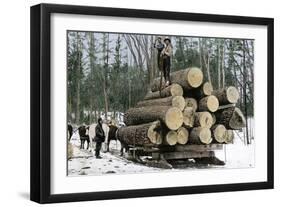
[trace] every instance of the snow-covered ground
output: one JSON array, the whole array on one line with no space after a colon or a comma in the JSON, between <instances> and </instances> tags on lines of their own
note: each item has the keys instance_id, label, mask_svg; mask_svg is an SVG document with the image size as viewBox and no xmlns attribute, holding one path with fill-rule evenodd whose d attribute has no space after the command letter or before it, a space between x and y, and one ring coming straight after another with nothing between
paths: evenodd
<instances>
[{"instance_id":1,"label":"snow-covered ground","mask_svg":"<svg viewBox=\"0 0 281 207\"><path fill-rule=\"evenodd\" d=\"M120 157L120 143L115 141L111 141L110 148L110 152L104 152L105 148L104 143L101 152L102 159L96 159L94 155L94 151L90 149L88 150L80 150L80 141L78 136L75 133L71 140L71 143L73 147L73 154L72 158L68 162L68 176L87 175L95 175L115 173L141 173L149 171L149 172L154 171L161 171L161 169L157 168L148 167L128 160L124 157Z\"/></svg>"},{"instance_id":2,"label":"snow-covered ground","mask_svg":"<svg viewBox=\"0 0 281 207\"><path fill-rule=\"evenodd\" d=\"M68 175L70 176L93 175L97 175L115 173L127 173L125 174L134 173L154 172L161 171L166 171L172 169L163 169L151 167L146 166L129 160L124 157L120 157L120 143L117 141L111 141L110 148L110 152L105 152L105 148L104 144L101 153L102 159L96 159L94 155L94 151L90 148L89 150L80 150L80 142L78 133L75 133L72 138L71 142L73 149L73 153L72 158L68 160ZM244 142L239 138L243 136L241 132L239 133L235 133L235 138L233 144L224 145L224 150L217 150L215 153L218 158L226 163L224 166L220 166L208 165L203 168L245 168L254 167L255 157L255 145L253 141L251 145L244 145ZM194 170L194 166L183 170Z\"/></svg>"}]
</instances>

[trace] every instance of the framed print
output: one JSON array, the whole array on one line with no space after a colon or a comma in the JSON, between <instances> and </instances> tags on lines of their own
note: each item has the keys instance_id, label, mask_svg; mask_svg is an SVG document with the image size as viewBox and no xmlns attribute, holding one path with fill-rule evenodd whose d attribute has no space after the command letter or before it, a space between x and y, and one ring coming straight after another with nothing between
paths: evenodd
<instances>
[{"instance_id":1,"label":"framed print","mask_svg":"<svg viewBox=\"0 0 281 207\"><path fill-rule=\"evenodd\" d=\"M273 188L273 32L273 19L267 18L218 15L112 8L46 4L31 6L31 200L41 203L63 202L187 194L262 189Z\"/></svg>"}]
</instances>

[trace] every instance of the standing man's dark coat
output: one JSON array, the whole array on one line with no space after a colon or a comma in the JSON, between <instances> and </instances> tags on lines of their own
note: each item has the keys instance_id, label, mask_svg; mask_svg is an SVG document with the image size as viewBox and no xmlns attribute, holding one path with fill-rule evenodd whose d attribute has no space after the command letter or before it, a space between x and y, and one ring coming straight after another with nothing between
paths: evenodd
<instances>
[{"instance_id":1,"label":"standing man's dark coat","mask_svg":"<svg viewBox=\"0 0 281 207\"><path fill-rule=\"evenodd\" d=\"M98 123L95 129L96 135L94 139L94 140L96 143L95 154L96 158L101 158L100 156L100 152L102 144L105 140L105 135L104 131L102 127L102 120L100 117L98 120Z\"/></svg>"}]
</instances>

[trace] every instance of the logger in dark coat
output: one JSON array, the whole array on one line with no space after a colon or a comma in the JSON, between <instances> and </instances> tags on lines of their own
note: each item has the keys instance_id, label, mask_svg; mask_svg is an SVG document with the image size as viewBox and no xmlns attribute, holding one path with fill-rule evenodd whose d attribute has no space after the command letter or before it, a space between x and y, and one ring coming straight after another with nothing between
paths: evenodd
<instances>
[{"instance_id":1,"label":"logger in dark coat","mask_svg":"<svg viewBox=\"0 0 281 207\"><path fill-rule=\"evenodd\" d=\"M171 59L172 54L173 54L171 41L170 38L166 37L164 40L165 46L166 47L162 50L161 55L163 58L163 72L165 81L165 85L166 87L170 85L171 84L170 75Z\"/></svg>"},{"instance_id":2,"label":"logger in dark coat","mask_svg":"<svg viewBox=\"0 0 281 207\"><path fill-rule=\"evenodd\" d=\"M161 55L162 50L166 47L165 46L163 42L161 37L160 36L155 40L154 47L155 48L156 48L158 52L157 55L157 61L158 69L161 71L163 71L163 59Z\"/></svg>"},{"instance_id":3,"label":"logger in dark coat","mask_svg":"<svg viewBox=\"0 0 281 207\"><path fill-rule=\"evenodd\" d=\"M102 144L105 140L105 135L104 131L102 127L102 120L100 117L98 120L98 123L95 129L95 133L96 133L94 140L96 143L95 151L95 155L97 159L101 159L102 157L100 156L100 152Z\"/></svg>"}]
</instances>

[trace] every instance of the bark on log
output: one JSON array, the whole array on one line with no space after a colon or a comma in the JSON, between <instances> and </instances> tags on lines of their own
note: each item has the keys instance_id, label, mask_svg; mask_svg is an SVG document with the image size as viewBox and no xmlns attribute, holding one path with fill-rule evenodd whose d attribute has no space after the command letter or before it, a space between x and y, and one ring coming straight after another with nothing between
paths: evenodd
<instances>
[{"instance_id":1,"label":"bark on log","mask_svg":"<svg viewBox=\"0 0 281 207\"><path fill-rule=\"evenodd\" d=\"M185 127L190 128L194 126L195 113L192 107L186 107L183 112L183 123Z\"/></svg>"},{"instance_id":2,"label":"bark on log","mask_svg":"<svg viewBox=\"0 0 281 207\"><path fill-rule=\"evenodd\" d=\"M233 103L237 103L237 102L239 98L239 93L237 89L234 87L232 86L221 89L217 90L216 90L212 92L212 95L216 96L219 101L220 105L230 104Z\"/></svg>"},{"instance_id":3,"label":"bark on log","mask_svg":"<svg viewBox=\"0 0 281 207\"><path fill-rule=\"evenodd\" d=\"M184 90L188 90L199 87L202 84L203 80L203 74L201 70L201 69L194 67L190 68L188 68L186 69L173 72L170 74L171 80L172 83L176 83L180 85L181 85ZM159 90L160 84L160 78L156 78L158 79L154 79L151 85L151 91L154 92Z\"/></svg>"},{"instance_id":4,"label":"bark on log","mask_svg":"<svg viewBox=\"0 0 281 207\"><path fill-rule=\"evenodd\" d=\"M226 130L225 137L225 143L228 144L233 143L234 138L234 134L233 130Z\"/></svg>"},{"instance_id":5,"label":"bark on log","mask_svg":"<svg viewBox=\"0 0 281 207\"><path fill-rule=\"evenodd\" d=\"M205 97L200 100L198 106L198 111L207 111L214 112L218 110L219 106L219 102L217 98L215 96L211 95L206 97Z\"/></svg>"},{"instance_id":6,"label":"bark on log","mask_svg":"<svg viewBox=\"0 0 281 207\"><path fill-rule=\"evenodd\" d=\"M161 120L169 129L173 130L177 130L183 123L183 115L180 109L176 108L177 107L163 106L146 106L148 107L132 108L131 108L125 113L124 118L124 123L128 126L132 125L136 125L150 122L158 120Z\"/></svg>"},{"instance_id":7,"label":"bark on log","mask_svg":"<svg viewBox=\"0 0 281 207\"><path fill-rule=\"evenodd\" d=\"M213 89L213 88L210 82L207 82L203 83L200 87L190 90L184 92L184 96L191 97L198 99L200 99L206 96L212 95Z\"/></svg>"},{"instance_id":8,"label":"bark on log","mask_svg":"<svg viewBox=\"0 0 281 207\"><path fill-rule=\"evenodd\" d=\"M211 132L209 128L201 127L196 127L192 129L189 135L189 143L196 144L210 144L212 141Z\"/></svg>"},{"instance_id":9,"label":"bark on log","mask_svg":"<svg viewBox=\"0 0 281 207\"><path fill-rule=\"evenodd\" d=\"M181 96L170 96L170 97L155 99L141 101L137 103L137 107L155 106L171 106L179 108L182 111L184 109L185 105L185 99Z\"/></svg>"},{"instance_id":10,"label":"bark on log","mask_svg":"<svg viewBox=\"0 0 281 207\"><path fill-rule=\"evenodd\" d=\"M156 99L161 98L172 96L181 96L183 95L183 91L182 87L178 84L173 84L169 86L160 91L151 92L151 91L147 93L145 97L144 96L144 100Z\"/></svg>"},{"instance_id":11,"label":"bark on log","mask_svg":"<svg viewBox=\"0 0 281 207\"><path fill-rule=\"evenodd\" d=\"M213 125L217 124L216 123L216 117L214 113L211 113L213 120Z\"/></svg>"},{"instance_id":12,"label":"bark on log","mask_svg":"<svg viewBox=\"0 0 281 207\"><path fill-rule=\"evenodd\" d=\"M118 129L117 134L118 139L129 145L136 145L140 146L149 145L158 145L162 144L161 124L160 121L155 121L155 122L144 124L139 125L129 126L122 127Z\"/></svg>"},{"instance_id":13,"label":"bark on log","mask_svg":"<svg viewBox=\"0 0 281 207\"><path fill-rule=\"evenodd\" d=\"M244 116L240 109L236 107L232 107L220 110L219 110L215 113L216 119L216 123L219 124L223 124L227 129L231 129L236 130L240 129L246 126L246 121Z\"/></svg>"},{"instance_id":14,"label":"bark on log","mask_svg":"<svg viewBox=\"0 0 281 207\"><path fill-rule=\"evenodd\" d=\"M216 125L214 125L211 129L212 133L213 141L217 143L224 143L225 141L226 135L226 131L227 131L224 125L218 124Z\"/></svg>"},{"instance_id":15,"label":"bark on log","mask_svg":"<svg viewBox=\"0 0 281 207\"><path fill-rule=\"evenodd\" d=\"M180 144L184 145L185 144L189 141L188 140L189 133L187 129L183 127L180 127L177 131L177 143Z\"/></svg>"},{"instance_id":16,"label":"bark on log","mask_svg":"<svg viewBox=\"0 0 281 207\"><path fill-rule=\"evenodd\" d=\"M213 120L212 115L208 112L195 112L194 126L209 128L213 125Z\"/></svg>"},{"instance_id":17,"label":"bark on log","mask_svg":"<svg viewBox=\"0 0 281 207\"><path fill-rule=\"evenodd\" d=\"M194 111L198 111L197 110L198 107L197 100L193 98L185 98L186 106L187 107L192 107Z\"/></svg>"}]
</instances>

